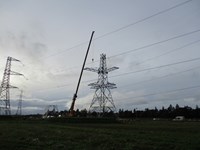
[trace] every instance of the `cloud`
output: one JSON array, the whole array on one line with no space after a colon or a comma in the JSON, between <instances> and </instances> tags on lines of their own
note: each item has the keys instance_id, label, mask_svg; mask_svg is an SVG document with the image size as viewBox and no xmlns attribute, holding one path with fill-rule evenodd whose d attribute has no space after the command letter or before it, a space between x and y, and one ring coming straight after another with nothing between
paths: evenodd
<instances>
[{"instance_id":1,"label":"cloud","mask_svg":"<svg viewBox=\"0 0 200 150\"><path fill-rule=\"evenodd\" d=\"M0 52L1 50L4 55L12 55L16 56L17 55L24 59L26 58L28 59L32 59L35 63L38 62L38 58L40 58L46 54L48 48L47 48L46 44L42 43L41 42L36 40L33 36L28 33L24 32L19 33L15 33L10 31L1 31L0 34Z\"/></svg>"},{"instance_id":2,"label":"cloud","mask_svg":"<svg viewBox=\"0 0 200 150\"><path fill-rule=\"evenodd\" d=\"M45 109L42 107L28 106L27 107L23 107L22 112L23 115L30 114L44 114L45 113Z\"/></svg>"},{"instance_id":3,"label":"cloud","mask_svg":"<svg viewBox=\"0 0 200 150\"><path fill-rule=\"evenodd\" d=\"M22 110L23 114L30 114L30 113L34 114L39 113L44 114L45 108L50 105L56 105L58 107L59 111L61 110L65 110L69 108L66 107L67 101L67 99L59 99L51 101L42 99L35 98L31 98L27 99L28 98L23 98L22 103ZM11 109L13 114L15 114L16 111L18 107L18 100L14 99L12 99L11 102Z\"/></svg>"},{"instance_id":4,"label":"cloud","mask_svg":"<svg viewBox=\"0 0 200 150\"><path fill-rule=\"evenodd\" d=\"M120 67L122 63L126 60L126 56L120 56L114 57L110 56L112 57L108 56L107 57L107 66L108 68L116 66L116 67Z\"/></svg>"}]
</instances>

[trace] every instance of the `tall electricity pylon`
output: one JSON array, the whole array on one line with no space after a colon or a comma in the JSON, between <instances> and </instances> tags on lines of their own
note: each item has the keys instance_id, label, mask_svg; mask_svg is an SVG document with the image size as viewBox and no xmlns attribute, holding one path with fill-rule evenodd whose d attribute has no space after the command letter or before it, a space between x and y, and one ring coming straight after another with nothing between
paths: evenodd
<instances>
[{"instance_id":1,"label":"tall electricity pylon","mask_svg":"<svg viewBox=\"0 0 200 150\"><path fill-rule=\"evenodd\" d=\"M11 115L10 102L10 88L17 88L17 87L10 85L10 75L24 75L13 71L11 71L11 63L12 61L16 61L20 62L20 61L14 58L10 57L8 57L7 60L5 68L3 77L0 89L0 114L3 115Z\"/></svg>"},{"instance_id":2,"label":"tall electricity pylon","mask_svg":"<svg viewBox=\"0 0 200 150\"><path fill-rule=\"evenodd\" d=\"M91 86L91 89L95 89L95 93L93 97L92 102L89 109L90 111L94 111L99 113L103 113L111 111L115 112L116 110L113 99L111 93L110 89L112 89L116 88L116 84L108 82L108 73L120 68L116 67L107 68L106 59L106 54L101 54L100 57L100 64L99 68L85 68L85 70L86 70L98 73L98 78L97 82L91 83L87 86Z\"/></svg>"},{"instance_id":3,"label":"tall electricity pylon","mask_svg":"<svg viewBox=\"0 0 200 150\"><path fill-rule=\"evenodd\" d=\"M19 91L21 92L19 96L18 108L16 114L17 115L22 115L22 100L23 94L23 90Z\"/></svg>"}]
</instances>

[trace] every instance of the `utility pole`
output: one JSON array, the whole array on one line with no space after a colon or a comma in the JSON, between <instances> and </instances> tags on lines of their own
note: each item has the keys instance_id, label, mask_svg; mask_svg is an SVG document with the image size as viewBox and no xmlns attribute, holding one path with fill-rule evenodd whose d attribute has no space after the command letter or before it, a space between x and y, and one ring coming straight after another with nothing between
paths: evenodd
<instances>
[{"instance_id":1,"label":"utility pole","mask_svg":"<svg viewBox=\"0 0 200 150\"><path fill-rule=\"evenodd\" d=\"M10 102L10 88L17 88L17 87L10 85L10 75L24 75L13 71L11 71L11 62L14 61L20 62L20 61L14 58L10 57L8 57L7 60L5 68L3 77L0 89L0 114L3 115L11 115Z\"/></svg>"},{"instance_id":2,"label":"utility pole","mask_svg":"<svg viewBox=\"0 0 200 150\"><path fill-rule=\"evenodd\" d=\"M113 99L111 93L110 89L112 89L116 88L116 84L108 82L108 73L120 68L116 67L107 68L106 59L106 54L101 54L100 57L100 64L98 69L94 68L85 68L85 70L86 70L98 73L98 78L97 82L91 83L87 86L91 86L91 89L95 89L95 93L93 98L89 109L90 111L94 111L99 113L103 113L111 111L115 112L116 110Z\"/></svg>"},{"instance_id":3,"label":"utility pole","mask_svg":"<svg viewBox=\"0 0 200 150\"><path fill-rule=\"evenodd\" d=\"M20 93L19 97L18 108L16 114L16 115L20 115L21 117L22 113L22 100L23 94L23 90L21 90Z\"/></svg>"}]
</instances>

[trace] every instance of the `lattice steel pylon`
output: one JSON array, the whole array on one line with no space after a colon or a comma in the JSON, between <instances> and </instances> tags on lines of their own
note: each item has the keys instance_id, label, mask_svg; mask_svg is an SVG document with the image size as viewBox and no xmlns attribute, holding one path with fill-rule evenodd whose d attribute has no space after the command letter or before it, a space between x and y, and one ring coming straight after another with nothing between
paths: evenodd
<instances>
[{"instance_id":1,"label":"lattice steel pylon","mask_svg":"<svg viewBox=\"0 0 200 150\"><path fill-rule=\"evenodd\" d=\"M56 116L57 115L59 111L58 112L58 108L57 105L49 105L45 108L45 112L43 116L44 118L48 118L49 115L49 117Z\"/></svg>"},{"instance_id":2,"label":"lattice steel pylon","mask_svg":"<svg viewBox=\"0 0 200 150\"><path fill-rule=\"evenodd\" d=\"M16 112L16 115L22 115L22 100L23 94L23 90L21 90L20 93L19 97L18 108Z\"/></svg>"},{"instance_id":3,"label":"lattice steel pylon","mask_svg":"<svg viewBox=\"0 0 200 150\"><path fill-rule=\"evenodd\" d=\"M14 58L10 57L8 57L7 60L5 68L3 77L0 89L0 114L3 115L11 115L10 102L10 88L17 88L17 87L10 85L10 75L24 75L13 71L11 71L11 63L12 61L16 61L20 62L20 61Z\"/></svg>"},{"instance_id":4,"label":"lattice steel pylon","mask_svg":"<svg viewBox=\"0 0 200 150\"><path fill-rule=\"evenodd\" d=\"M116 84L108 82L108 73L120 68L116 67L107 68L106 59L106 54L101 54L100 57L100 63L99 68L85 68L85 70L86 70L98 73L98 78L97 82L91 83L87 86L91 86L91 89L95 89L95 93L92 100L92 103L90 104L89 111L94 111L99 113L103 113L111 111L115 112L116 110L116 108L110 90L116 88Z\"/></svg>"}]
</instances>

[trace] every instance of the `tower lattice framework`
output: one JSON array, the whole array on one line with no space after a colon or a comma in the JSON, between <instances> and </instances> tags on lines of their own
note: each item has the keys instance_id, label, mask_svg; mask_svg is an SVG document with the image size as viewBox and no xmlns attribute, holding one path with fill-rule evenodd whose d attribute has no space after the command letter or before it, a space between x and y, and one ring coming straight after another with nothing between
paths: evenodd
<instances>
[{"instance_id":1,"label":"tower lattice framework","mask_svg":"<svg viewBox=\"0 0 200 150\"><path fill-rule=\"evenodd\" d=\"M23 90L20 91L19 99L18 106L17 110L16 115L22 115L22 100L23 94Z\"/></svg>"},{"instance_id":2,"label":"tower lattice framework","mask_svg":"<svg viewBox=\"0 0 200 150\"><path fill-rule=\"evenodd\" d=\"M48 105L45 109L44 117L47 118L49 117L47 116L56 116L59 111L58 112L58 108L57 105Z\"/></svg>"},{"instance_id":3,"label":"tower lattice framework","mask_svg":"<svg viewBox=\"0 0 200 150\"><path fill-rule=\"evenodd\" d=\"M22 74L12 71L11 70L11 63L12 61L16 61L20 62L20 61L14 58L10 57L8 57L7 60L4 72L2 81L0 89L0 114L3 115L11 115L10 102L10 88L17 88L17 87L10 85L10 75L22 75Z\"/></svg>"},{"instance_id":4,"label":"tower lattice framework","mask_svg":"<svg viewBox=\"0 0 200 150\"><path fill-rule=\"evenodd\" d=\"M112 89L116 88L116 84L108 82L108 73L120 68L116 67L107 68L106 59L106 54L101 54L100 57L100 63L99 68L85 68L85 70L86 70L98 73L98 78L97 82L91 83L87 86L89 86L92 88L90 89L95 89L95 92L89 109L90 111L94 111L99 113L103 113L111 111L115 112L116 110L116 108L112 97L111 90Z\"/></svg>"}]
</instances>

